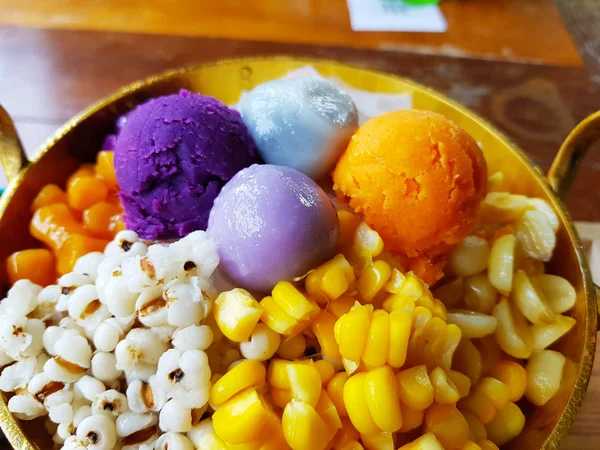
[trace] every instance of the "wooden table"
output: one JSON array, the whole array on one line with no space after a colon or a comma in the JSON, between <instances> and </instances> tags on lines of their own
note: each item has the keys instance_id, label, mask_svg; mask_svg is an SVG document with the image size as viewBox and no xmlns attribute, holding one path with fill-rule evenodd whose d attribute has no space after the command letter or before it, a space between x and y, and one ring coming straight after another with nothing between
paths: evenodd
<instances>
[{"instance_id":1,"label":"wooden table","mask_svg":"<svg viewBox=\"0 0 600 450\"><path fill-rule=\"evenodd\" d=\"M432 87L461 102L492 122L520 145L543 170L547 169L560 143L575 123L600 107L600 84L591 80L548 0L510 1L464 0L464 9L459 9L459 2L448 2L443 6L452 28L447 36L430 35L354 34L348 31L348 19L333 8L341 8L342 1L296 0L294 14L279 9L268 13L256 6L249 13L227 16L221 29L213 23L202 27L192 18L202 7L190 6L175 12L168 24L164 3L157 0L134 2L139 15L113 17L109 7L115 5L124 8L123 3L110 0L104 2L84 1L75 2L50 0L44 2L0 0L0 102L13 116L29 153L62 123L87 105L132 81L170 68L227 57L285 54L327 58L407 76ZM600 221L600 150L587 156L567 204L575 220ZM563 449L592 450L600 447L600 365L596 365L586 401ZM214 15L248 2L220 0L212 10ZM482 4L502 15L482 25ZM266 18L277 20L261 28L255 22ZM526 30L535 17L539 19L529 36ZM312 23L307 17L312 14L318 17ZM464 20L466 29L456 28ZM351 44L359 48L335 47ZM495 35L485 41L486 32ZM255 41L238 40L249 36Z\"/></svg>"}]
</instances>

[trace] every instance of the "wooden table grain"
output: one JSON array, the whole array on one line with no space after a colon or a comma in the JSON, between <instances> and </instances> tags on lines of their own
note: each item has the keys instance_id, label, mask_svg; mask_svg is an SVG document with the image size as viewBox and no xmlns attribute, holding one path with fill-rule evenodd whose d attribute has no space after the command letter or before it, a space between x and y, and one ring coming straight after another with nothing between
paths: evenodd
<instances>
[{"instance_id":1,"label":"wooden table grain","mask_svg":"<svg viewBox=\"0 0 600 450\"><path fill-rule=\"evenodd\" d=\"M371 48L389 51L406 51L457 56L575 66L581 64L581 59L551 0L443 0L441 7L448 22L448 33L398 33L386 32L356 33L351 30L346 0L274 0L264 1L232 0L176 1L154 0L18 0L0 0L0 24L61 29L94 30L194 36Z\"/></svg>"},{"instance_id":2,"label":"wooden table grain","mask_svg":"<svg viewBox=\"0 0 600 450\"><path fill-rule=\"evenodd\" d=\"M0 25L0 102L13 116L30 155L44 138L78 111L125 84L148 75L184 65L237 56L286 54L334 59L359 66L377 69L408 77L432 87L461 102L489 120L521 146L543 170L547 169L560 143L575 123L600 107L600 85L590 80L586 69L578 65L562 66L420 54L286 43L256 42L198 37L152 35L131 33L24 28ZM600 448L600 365L596 365L584 406L563 448L567 450L591 450ZM587 158L567 204L575 220L600 221L600 192L597 182L600 177L600 151L594 151Z\"/></svg>"}]
</instances>

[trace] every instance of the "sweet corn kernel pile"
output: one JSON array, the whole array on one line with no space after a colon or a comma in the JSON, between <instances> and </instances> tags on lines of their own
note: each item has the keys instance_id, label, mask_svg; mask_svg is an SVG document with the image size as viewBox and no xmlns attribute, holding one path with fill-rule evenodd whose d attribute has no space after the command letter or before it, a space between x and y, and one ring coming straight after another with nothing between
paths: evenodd
<instances>
[{"instance_id":1,"label":"sweet corn kernel pile","mask_svg":"<svg viewBox=\"0 0 600 450\"><path fill-rule=\"evenodd\" d=\"M73 270L45 289L27 280L16 282L0 305L0 365L7 366L0 375L0 390L14 393L8 404L11 413L24 420L47 416L46 425L58 447L65 449L215 450L228 449L359 450L494 450L518 436L527 421L520 407L525 399L533 405L544 405L558 392L567 358L550 347L576 324L567 314L576 302L575 288L564 278L543 273L555 247L558 219L546 201L494 190L502 175L490 176L491 192L484 202L480 227L450 252L445 278L432 290L386 251L381 237L352 213L339 210L340 237L337 256L297 279L280 281L267 297L257 298L239 287L219 293L213 284L213 273L218 265L217 249L204 232L195 232L175 243L148 245L130 231L120 231L103 253L93 252L78 259Z\"/></svg>"}]
</instances>

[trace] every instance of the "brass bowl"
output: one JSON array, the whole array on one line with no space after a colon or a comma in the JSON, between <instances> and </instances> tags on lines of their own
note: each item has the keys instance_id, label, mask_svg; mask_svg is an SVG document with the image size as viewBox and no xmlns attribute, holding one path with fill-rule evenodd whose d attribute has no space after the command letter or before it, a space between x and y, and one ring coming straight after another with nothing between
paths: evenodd
<instances>
[{"instance_id":1,"label":"brass bowl","mask_svg":"<svg viewBox=\"0 0 600 450\"><path fill-rule=\"evenodd\" d=\"M570 280L578 294L578 301L572 315L578 320L575 329L555 347L570 359L560 391L547 405L528 411L526 427L521 435L510 444L510 448L526 450L558 448L581 405L590 376L595 351L598 314L596 294L580 241L572 221L558 196L568 188L582 155L589 144L600 136L600 114L591 115L573 131L561 148L546 179L515 144L485 121L464 107L440 94L414 82L388 74L323 60L278 57L230 60L173 71L134 83L85 110L67 123L47 142L31 161L27 161L10 120L0 107L0 160L6 171L10 184L0 202L0 262L14 251L40 245L29 235L28 224L31 217L29 206L42 185L50 182L64 185L68 177L80 163L93 161L105 136L113 131L116 118L151 97L176 92L182 88L213 96L229 104L236 102L242 90L247 90L260 83L283 76L288 71L310 64L325 76L334 76L356 88L370 91L412 94L414 108L437 111L467 130L482 146L490 171L503 171L508 178L508 188L513 192L544 198L555 208L561 222L555 254L550 266L551 271ZM0 425L15 449L51 448L52 444L40 420L27 423L13 419L3 397L0 403ZM3 263L0 272L0 286L8 285Z\"/></svg>"}]
</instances>

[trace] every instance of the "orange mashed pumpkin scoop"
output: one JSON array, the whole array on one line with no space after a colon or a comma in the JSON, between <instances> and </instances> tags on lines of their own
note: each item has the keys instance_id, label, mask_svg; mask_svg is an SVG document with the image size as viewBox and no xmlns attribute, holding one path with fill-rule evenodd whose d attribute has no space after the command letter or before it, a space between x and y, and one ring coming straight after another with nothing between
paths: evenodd
<instances>
[{"instance_id":1,"label":"orange mashed pumpkin scoop","mask_svg":"<svg viewBox=\"0 0 600 450\"><path fill-rule=\"evenodd\" d=\"M403 257L407 267L430 284L441 278L445 253L472 231L477 221L481 201L485 198L487 187L487 166L480 148L468 133L439 114L420 110L403 110L385 114L368 121L355 133L333 172L334 189L337 195L346 201L354 211L363 215L366 222L381 235L388 249Z\"/></svg>"}]
</instances>

